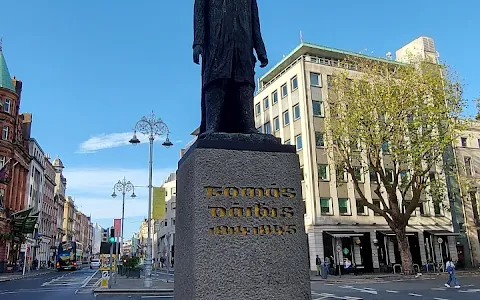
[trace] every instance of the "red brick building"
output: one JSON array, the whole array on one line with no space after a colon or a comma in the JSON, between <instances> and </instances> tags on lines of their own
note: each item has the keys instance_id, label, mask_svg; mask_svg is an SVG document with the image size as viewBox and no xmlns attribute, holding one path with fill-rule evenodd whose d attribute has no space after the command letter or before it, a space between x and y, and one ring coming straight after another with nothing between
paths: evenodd
<instances>
[{"instance_id":1,"label":"red brick building","mask_svg":"<svg viewBox=\"0 0 480 300\"><path fill-rule=\"evenodd\" d=\"M30 123L27 115L19 114L22 88L22 82L10 76L1 46L0 44L0 128L1 132L0 139L0 243L0 272L2 272L5 264L11 258L6 252L14 253L18 252L18 245L14 245L12 241L11 232L12 225L10 221L13 213L23 210L25 205L26 181L29 170L30 157L28 153L28 143L30 136Z\"/></svg>"}]
</instances>

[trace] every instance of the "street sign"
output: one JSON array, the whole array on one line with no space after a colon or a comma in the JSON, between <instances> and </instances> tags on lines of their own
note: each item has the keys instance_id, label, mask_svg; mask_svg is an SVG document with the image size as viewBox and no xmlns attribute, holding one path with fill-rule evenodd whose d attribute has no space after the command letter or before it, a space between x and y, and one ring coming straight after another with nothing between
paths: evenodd
<instances>
[{"instance_id":1,"label":"street sign","mask_svg":"<svg viewBox=\"0 0 480 300\"><path fill-rule=\"evenodd\" d=\"M439 244L442 244L443 242L443 240L440 236L437 241L438 241Z\"/></svg>"},{"instance_id":2,"label":"street sign","mask_svg":"<svg viewBox=\"0 0 480 300\"><path fill-rule=\"evenodd\" d=\"M342 250L342 247L339 245L336 246L336 251L339 252L343 251Z\"/></svg>"},{"instance_id":3,"label":"street sign","mask_svg":"<svg viewBox=\"0 0 480 300\"><path fill-rule=\"evenodd\" d=\"M102 278L108 278L109 276L109 271L102 271Z\"/></svg>"},{"instance_id":4,"label":"street sign","mask_svg":"<svg viewBox=\"0 0 480 300\"><path fill-rule=\"evenodd\" d=\"M27 248L27 244L21 244L21 250L19 251L23 252L26 252Z\"/></svg>"}]
</instances>

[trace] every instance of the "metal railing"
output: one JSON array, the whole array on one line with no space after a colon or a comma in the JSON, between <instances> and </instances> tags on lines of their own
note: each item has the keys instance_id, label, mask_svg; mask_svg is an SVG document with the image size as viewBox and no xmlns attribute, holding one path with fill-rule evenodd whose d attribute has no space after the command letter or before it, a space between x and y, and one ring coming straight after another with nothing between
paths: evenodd
<instances>
[{"instance_id":1,"label":"metal railing","mask_svg":"<svg viewBox=\"0 0 480 300\"><path fill-rule=\"evenodd\" d=\"M286 73L290 69L300 61L303 60L313 63L320 64L328 66L350 70L359 70L355 64L345 62L341 60L337 60L309 55L302 55L282 70L273 78L259 88L256 94L261 92Z\"/></svg>"}]
</instances>

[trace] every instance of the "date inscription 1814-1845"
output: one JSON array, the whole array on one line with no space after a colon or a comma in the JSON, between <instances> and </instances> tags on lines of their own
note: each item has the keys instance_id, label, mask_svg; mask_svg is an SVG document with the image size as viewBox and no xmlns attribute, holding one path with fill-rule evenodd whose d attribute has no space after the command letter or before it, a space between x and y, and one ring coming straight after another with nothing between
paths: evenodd
<instances>
[{"instance_id":1,"label":"date inscription 1814-1845","mask_svg":"<svg viewBox=\"0 0 480 300\"><path fill-rule=\"evenodd\" d=\"M256 59L253 50L255 50L262 67L268 66L268 59L264 43L261 34L257 0L195 0L194 9L194 30L193 59L195 63L202 65L202 85L200 137L214 133L241 133L248 134L257 133L254 122L253 109L253 101L255 85L254 79Z\"/></svg>"}]
</instances>

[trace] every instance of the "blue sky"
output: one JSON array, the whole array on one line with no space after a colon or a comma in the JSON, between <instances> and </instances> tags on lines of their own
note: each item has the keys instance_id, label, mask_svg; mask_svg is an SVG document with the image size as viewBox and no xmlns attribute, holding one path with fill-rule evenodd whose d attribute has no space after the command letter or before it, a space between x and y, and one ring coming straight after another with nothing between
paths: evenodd
<instances>
[{"instance_id":1,"label":"blue sky","mask_svg":"<svg viewBox=\"0 0 480 300\"><path fill-rule=\"evenodd\" d=\"M148 147L145 143L135 147L127 145L134 123L152 110L168 124L175 146L167 150L156 144L154 162L154 183L159 186L168 173L175 170L181 148L191 140L190 133L198 125L200 117L200 68L192 62L192 40L193 0L159 1L152 0L134 1L104 1L24 0L20 1L1 1L0 34L10 73L24 82L21 111L33 113L33 135L40 143L45 152L62 159L66 167L67 193L75 198L77 206L105 227L113 224L112 219L121 215L121 196L113 200L110 196L114 183L124 176L138 186L146 186L148 171ZM441 58L453 67L462 77L466 86L465 98L472 99L480 95L480 64L475 51L480 48L477 13L480 9L480 1L464 0L460 6L453 1L385 1L381 0L324 2L316 0L258 0L264 37L271 67L300 43L300 29L305 41L332 47L384 57L387 52L392 52L421 35L429 36L434 39ZM138 198L126 202L125 236L129 236L137 230L143 217L147 215L147 188L137 187ZM471 105L466 113L473 114L475 109ZM265 70L258 70L258 76Z\"/></svg>"}]
</instances>

